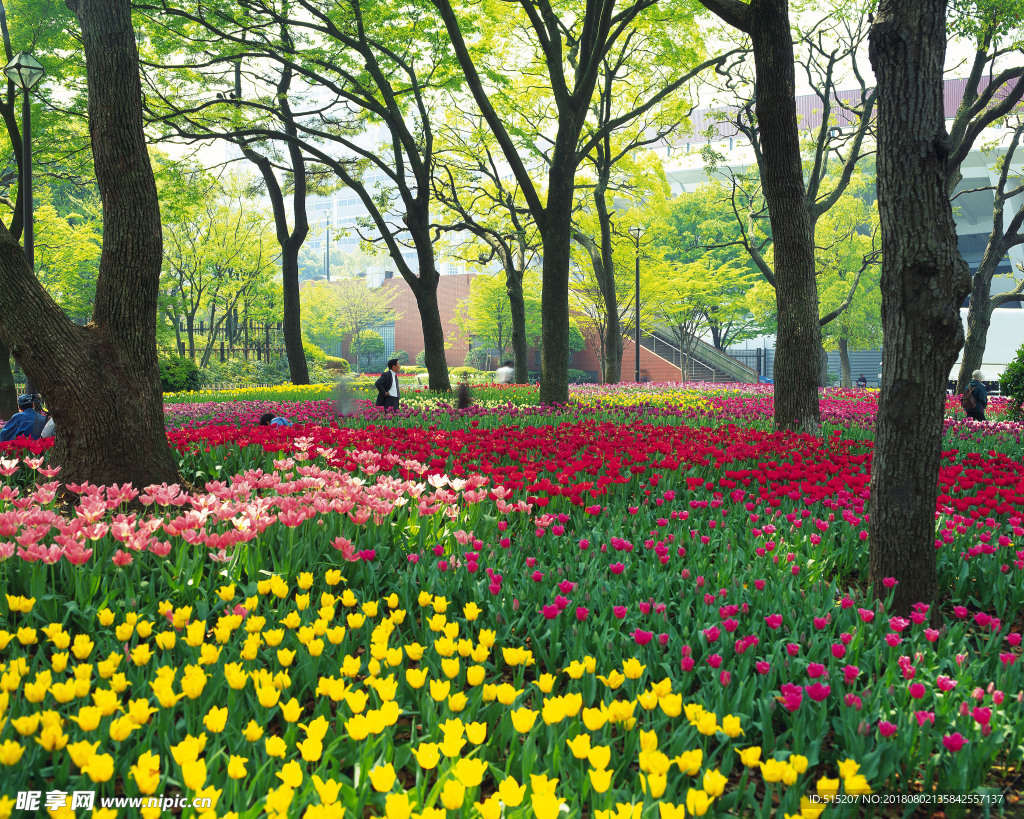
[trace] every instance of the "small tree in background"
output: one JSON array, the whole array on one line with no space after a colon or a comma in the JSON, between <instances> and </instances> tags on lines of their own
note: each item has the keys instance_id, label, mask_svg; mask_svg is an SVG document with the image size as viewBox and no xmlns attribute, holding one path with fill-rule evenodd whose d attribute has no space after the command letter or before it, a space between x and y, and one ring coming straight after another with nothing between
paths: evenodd
<instances>
[{"instance_id":1,"label":"small tree in background","mask_svg":"<svg viewBox=\"0 0 1024 819\"><path fill-rule=\"evenodd\" d=\"M308 337L322 347L327 348L341 341L343 336L351 334L350 351L358 357L356 338L362 331L381 326L400 318L391 306L398 293L394 288L368 288L362 279L343 279L335 282L318 281L305 283L302 288L303 322L304 331Z\"/></svg>"},{"instance_id":2,"label":"small tree in background","mask_svg":"<svg viewBox=\"0 0 1024 819\"><path fill-rule=\"evenodd\" d=\"M1024 345L1018 350L1014 359L1006 368L1000 378L1000 389L1002 394L1010 397L1009 415L1012 420L1021 421L1024 416Z\"/></svg>"},{"instance_id":3,"label":"small tree in background","mask_svg":"<svg viewBox=\"0 0 1024 819\"><path fill-rule=\"evenodd\" d=\"M373 330L367 329L353 334L350 348L355 356L357 369L365 368L369 361L377 358L385 354L386 347L379 333Z\"/></svg>"}]
</instances>

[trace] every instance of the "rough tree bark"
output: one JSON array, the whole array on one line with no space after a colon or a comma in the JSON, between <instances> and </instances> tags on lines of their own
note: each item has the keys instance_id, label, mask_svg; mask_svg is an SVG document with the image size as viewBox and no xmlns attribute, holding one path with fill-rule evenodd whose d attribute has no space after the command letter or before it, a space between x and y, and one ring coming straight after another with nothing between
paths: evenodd
<instances>
[{"instance_id":1,"label":"rough tree bark","mask_svg":"<svg viewBox=\"0 0 1024 819\"><path fill-rule=\"evenodd\" d=\"M848 339L842 336L838 341L839 356L840 360L841 378L841 386L844 388L852 388L852 378Z\"/></svg>"},{"instance_id":2,"label":"rough tree bark","mask_svg":"<svg viewBox=\"0 0 1024 819\"><path fill-rule=\"evenodd\" d=\"M750 37L755 61L755 108L764 160L761 170L763 194L768 207L774 245L778 322L775 364L774 418L776 427L816 432L820 429L818 352L821 345L815 265L813 224L806 199L795 100L795 61L787 0L700 0L701 4Z\"/></svg>"},{"instance_id":3,"label":"rough tree bark","mask_svg":"<svg viewBox=\"0 0 1024 819\"><path fill-rule=\"evenodd\" d=\"M0 342L0 418L7 420L17 412L17 392L10 363L10 350Z\"/></svg>"},{"instance_id":4,"label":"rough tree bark","mask_svg":"<svg viewBox=\"0 0 1024 819\"><path fill-rule=\"evenodd\" d=\"M104 210L104 238L99 268L93 323L81 328L70 322L30 271L21 248L6 229L0 226L0 338L13 352L37 387L47 396L58 430L50 460L61 465L63 482L121 483L127 481L137 486L178 481L178 469L165 435L155 333L162 246L159 204L143 132L138 58L129 0L67 0L81 25L89 94L88 116L97 182Z\"/></svg>"},{"instance_id":5,"label":"rough tree bark","mask_svg":"<svg viewBox=\"0 0 1024 819\"><path fill-rule=\"evenodd\" d=\"M869 574L876 596L884 597L883 578L896 578L893 613L906 614L916 602L933 603L938 590L934 545L936 504L946 382L964 338L958 309L970 286L968 269L959 252L948 191L948 146L943 107L943 70L946 42L946 0L881 0L870 36L870 58L878 84L878 201L882 241L881 312L885 348L872 469Z\"/></svg>"}]
</instances>

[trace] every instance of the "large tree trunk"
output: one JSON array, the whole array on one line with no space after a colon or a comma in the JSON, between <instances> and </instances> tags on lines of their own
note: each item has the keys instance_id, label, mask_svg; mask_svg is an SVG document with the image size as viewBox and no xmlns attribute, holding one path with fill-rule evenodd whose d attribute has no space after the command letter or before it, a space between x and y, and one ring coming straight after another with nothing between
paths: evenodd
<instances>
[{"instance_id":1,"label":"large tree trunk","mask_svg":"<svg viewBox=\"0 0 1024 819\"><path fill-rule=\"evenodd\" d=\"M194 362L196 357L195 340L195 319L194 313L186 316L186 329L188 341L188 355Z\"/></svg>"},{"instance_id":2,"label":"large tree trunk","mask_svg":"<svg viewBox=\"0 0 1024 819\"><path fill-rule=\"evenodd\" d=\"M162 245L159 205L143 131L138 60L129 0L68 0L82 28L89 97L89 125L97 182L104 210L104 237L98 275L93 324L81 328L70 322L31 272L21 249L4 227L0 227L0 339L15 353L29 377L46 396L57 425L57 436L50 460L61 465L63 482L104 484L130 482L139 487L178 480L178 468L165 436L156 342L156 325Z\"/></svg>"},{"instance_id":3,"label":"large tree trunk","mask_svg":"<svg viewBox=\"0 0 1024 819\"><path fill-rule=\"evenodd\" d=\"M610 216L605 198L610 170L605 164L608 160L607 154L600 145L598 149L601 166L601 175L593 194L600 232L600 264L594 263L594 272L602 293L606 315L604 338L605 359L604 368L604 384L617 384L621 379L621 372L624 347L619 316L619 309L615 284L615 264L612 249Z\"/></svg>"},{"instance_id":4,"label":"large tree trunk","mask_svg":"<svg viewBox=\"0 0 1024 819\"><path fill-rule=\"evenodd\" d=\"M852 378L850 360L849 356L848 341L846 338L839 338L838 343L841 373L841 386L844 388L852 388Z\"/></svg>"},{"instance_id":5,"label":"large tree trunk","mask_svg":"<svg viewBox=\"0 0 1024 819\"><path fill-rule=\"evenodd\" d=\"M549 189L544 221L539 224L543 238L541 380L539 400L543 404L565 404L568 400L568 377L569 355L568 343L569 313L568 293L572 215L572 202L575 188L574 165L571 173L566 171L579 128L562 128L561 140L569 140L565 133L571 131L573 144L564 147L557 143L549 178Z\"/></svg>"},{"instance_id":6,"label":"large tree trunk","mask_svg":"<svg viewBox=\"0 0 1024 819\"><path fill-rule=\"evenodd\" d=\"M947 142L943 105L943 69L946 43L945 0L882 0L870 36L870 57L878 83L878 201L882 240L881 312L885 348L871 483L870 579L877 597L887 594L883 579L896 578L894 613L906 615L917 602L931 603L936 599L935 515L946 381L964 337L958 309L969 289L969 271L958 251L955 226L948 194Z\"/></svg>"},{"instance_id":7,"label":"large tree trunk","mask_svg":"<svg viewBox=\"0 0 1024 819\"><path fill-rule=\"evenodd\" d=\"M294 235L282 245L283 332L284 344L289 366L289 375L293 384L309 384L308 368L302 343L298 256L304 237L300 240Z\"/></svg>"},{"instance_id":8,"label":"large tree trunk","mask_svg":"<svg viewBox=\"0 0 1024 819\"><path fill-rule=\"evenodd\" d=\"M10 363L10 351L0 342L0 418L6 420L11 418L17 411L17 391Z\"/></svg>"},{"instance_id":9,"label":"large tree trunk","mask_svg":"<svg viewBox=\"0 0 1024 819\"><path fill-rule=\"evenodd\" d=\"M431 391L450 391L451 387L445 354L443 325L440 318L437 296L437 274L433 273L435 278L414 292L420 317L424 340L425 362L428 372L428 386ZM427 274L421 267L420 279L425 281Z\"/></svg>"},{"instance_id":10,"label":"large tree trunk","mask_svg":"<svg viewBox=\"0 0 1024 819\"><path fill-rule=\"evenodd\" d=\"M528 382L528 373L525 305L522 282L522 270L518 268L510 258L505 265L506 281L506 289L509 299L512 328L511 341L515 373L515 383L524 384Z\"/></svg>"},{"instance_id":11,"label":"large tree trunk","mask_svg":"<svg viewBox=\"0 0 1024 819\"><path fill-rule=\"evenodd\" d=\"M778 325L775 365L774 415L776 427L816 432L820 427L818 388L818 352L821 346L815 266L813 226L806 201L795 99L795 64L787 0L763 0L751 6L750 27L756 70L755 107L763 153L762 185L769 213L774 245Z\"/></svg>"}]
</instances>

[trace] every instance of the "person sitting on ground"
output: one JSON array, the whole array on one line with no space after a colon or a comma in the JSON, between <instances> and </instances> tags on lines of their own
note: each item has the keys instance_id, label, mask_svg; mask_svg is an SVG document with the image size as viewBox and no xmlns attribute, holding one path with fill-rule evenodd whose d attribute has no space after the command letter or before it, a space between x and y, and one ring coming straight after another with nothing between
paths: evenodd
<instances>
[{"instance_id":1,"label":"person sitting on ground","mask_svg":"<svg viewBox=\"0 0 1024 819\"><path fill-rule=\"evenodd\" d=\"M494 383L499 384L510 384L514 383L515 377L513 362L507 360L496 370L494 378Z\"/></svg>"},{"instance_id":2,"label":"person sitting on ground","mask_svg":"<svg viewBox=\"0 0 1024 819\"><path fill-rule=\"evenodd\" d=\"M398 376L401 367L397 359L392 358L387 363L387 368L374 383L378 393L374 404L387 410L395 410L399 409L400 395Z\"/></svg>"},{"instance_id":3,"label":"person sitting on ground","mask_svg":"<svg viewBox=\"0 0 1024 819\"><path fill-rule=\"evenodd\" d=\"M293 426L293 422L287 418L276 416L273 412L268 412L261 415L259 421L259 425L264 426Z\"/></svg>"},{"instance_id":4,"label":"person sitting on ground","mask_svg":"<svg viewBox=\"0 0 1024 819\"><path fill-rule=\"evenodd\" d=\"M868 383L865 375L861 374L856 383L857 388L866 388Z\"/></svg>"},{"instance_id":5,"label":"person sitting on ground","mask_svg":"<svg viewBox=\"0 0 1024 819\"><path fill-rule=\"evenodd\" d=\"M38 439L45 423L43 414L36 395L22 394L17 400L19 412L13 415L7 422L0 431L0 441L10 441L18 437L29 437Z\"/></svg>"},{"instance_id":6,"label":"person sitting on ground","mask_svg":"<svg viewBox=\"0 0 1024 819\"><path fill-rule=\"evenodd\" d=\"M983 372L979 369L972 372L972 379L969 383L968 388L973 394L975 401L975 405L974 409L966 411L967 416L978 421L986 421L986 416L984 411L987 406L987 391L983 382L984 378Z\"/></svg>"}]
</instances>

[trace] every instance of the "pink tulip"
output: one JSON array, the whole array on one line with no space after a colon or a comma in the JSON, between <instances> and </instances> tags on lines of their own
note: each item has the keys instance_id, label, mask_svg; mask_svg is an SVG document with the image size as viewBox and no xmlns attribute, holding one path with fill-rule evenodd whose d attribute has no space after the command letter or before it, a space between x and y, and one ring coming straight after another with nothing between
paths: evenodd
<instances>
[{"instance_id":1,"label":"pink tulip","mask_svg":"<svg viewBox=\"0 0 1024 819\"><path fill-rule=\"evenodd\" d=\"M951 735L944 735L942 739L943 744L946 749L954 753L959 751L967 744L967 740L958 732Z\"/></svg>"}]
</instances>

